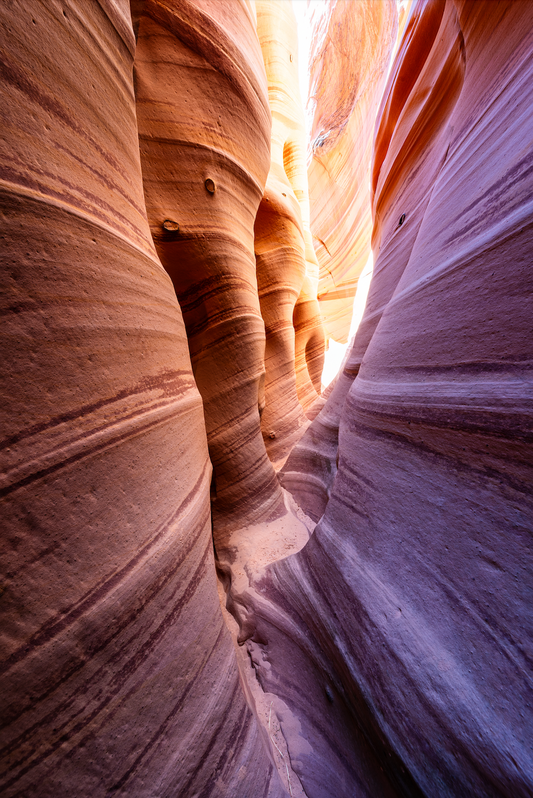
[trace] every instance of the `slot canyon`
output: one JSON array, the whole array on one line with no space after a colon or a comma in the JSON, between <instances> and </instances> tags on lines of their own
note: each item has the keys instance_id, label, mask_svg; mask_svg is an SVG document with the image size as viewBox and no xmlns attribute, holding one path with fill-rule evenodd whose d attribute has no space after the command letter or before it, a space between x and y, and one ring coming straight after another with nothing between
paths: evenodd
<instances>
[{"instance_id":1,"label":"slot canyon","mask_svg":"<svg viewBox=\"0 0 533 798\"><path fill-rule=\"evenodd\" d=\"M527 0L6 0L0 4L0 203L2 254L2 517L0 603L0 795L9 798L532 798L533 789L533 5ZM343 362L327 387L323 368L335 348Z\"/></svg>"}]
</instances>

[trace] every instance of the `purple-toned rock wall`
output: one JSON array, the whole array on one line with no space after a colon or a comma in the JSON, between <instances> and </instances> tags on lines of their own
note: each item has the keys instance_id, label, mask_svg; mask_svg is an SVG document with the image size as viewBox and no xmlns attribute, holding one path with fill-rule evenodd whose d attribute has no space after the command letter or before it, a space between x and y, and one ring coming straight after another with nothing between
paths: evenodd
<instances>
[{"instance_id":1,"label":"purple-toned rock wall","mask_svg":"<svg viewBox=\"0 0 533 798\"><path fill-rule=\"evenodd\" d=\"M366 313L344 370L359 373L338 404L340 418L338 468L324 516L304 551L272 567L257 587L257 631L249 647L262 649L269 666L260 673L265 688L276 690L299 718L311 749L294 755L308 796L386 795L387 789L369 779L385 780L395 795L528 796L533 792L532 731L532 396L531 385L533 213L531 155L533 143L532 25L528 3L434 2L416 5L389 80L377 130L374 169L374 236L377 258Z\"/></svg>"}]
</instances>

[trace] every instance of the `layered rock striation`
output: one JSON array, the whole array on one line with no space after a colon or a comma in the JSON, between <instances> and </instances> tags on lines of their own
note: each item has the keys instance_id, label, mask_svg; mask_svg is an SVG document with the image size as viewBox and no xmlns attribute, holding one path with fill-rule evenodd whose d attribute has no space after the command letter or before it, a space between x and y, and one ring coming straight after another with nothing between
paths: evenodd
<instances>
[{"instance_id":1,"label":"layered rock striation","mask_svg":"<svg viewBox=\"0 0 533 798\"><path fill-rule=\"evenodd\" d=\"M142 6L135 63L135 81L141 156L148 219L160 259L171 278L183 313L195 379L203 400L210 455L214 470L213 501L215 540L219 553L230 545L227 538L232 528L279 513L283 505L281 493L261 435L260 411L264 405L265 331L259 303L254 252L254 222L270 165L270 114L263 63L251 8L246 2L180 2L169 5L149 0Z\"/></svg>"},{"instance_id":2,"label":"layered rock striation","mask_svg":"<svg viewBox=\"0 0 533 798\"><path fill-rule=\"evenodd\" d=\"M318 520L325 509L337 469L338 432L343 405L383 311L392 296L409 258L435 179L446 155L450 133L449 116L463 85L465 66L464 47L454 26L455 12L452 5L444 16L440 7L433 4L423 11L420 5L411 14L409 27L402 39L382 101L376 130L372 177L374 271L364 314L355 336L353 346L344 361L326 406L292 454L283 471L282 482L314 520ZM424 169L415 183L411 178L414 158ZM384 252L380 252L383 235L391 243ZM432 59L427 58L440 39L442 43ZM395 198L394 208L389 208L392 194ZM439 57L442 62L436 66L435 62Z\"/></svg>"},{"instance_id":3,"label":"layered rock striation","mask_svg":"<svg viewBox=\"0 0 533 798\"><path fill-rule=\"evenodd\" d=\"M282 480L300 504L289 513L275 470L305 426L317 392L323 337L317 309L317 274L309 227L301 111L297 90L294 16L286 1L174 0L13 2L0 8L3 134L0 144L0 199L5 266L3 271L2 516L0 785L6 797L121 796L371 797L530 796L533 790L531 629L531 325L533 32L527 3L480 0L419 0L411 9L371 132L397 23L394 3L327 2L315 28L313 67L315 94L315 156L311 169L311 216L332 260L332 281L322 302L330 334L342 339L358 269L366 259L370 227L366 203L372 201L375 271L364 317L336 385L283 468ZM245 647L264 692L260 692L224 621L217 591L215 565L224 582L233 635ZM371 197L364 196L372 140Z\"/></svg>"},{"instance_id":4,"label":"layered rock striation","mask_svg":"<svg viewBox=\"0 0 533 798\"><path fill-rule=\"evenodd\" d=\"M332 395L340 420L337 472L323 516L304 551L271 567L257 586L257 630L249 645L254 654L264 689L275 689L301 722L308 749L295 742L293 763L309 796L378 795L529 795L533 788L531 645L531 448L530 355L532 219L530 154L532 145L531 82L533 35L528 7L522 3L433 2L416 4L388 82L377 131L373 171L376 265L366 313L345 371L360 369L352 384L344 383L344 399Z\"/></svg>"},{"instance_id":5,"label":"layered rock striation","mask_svg":"<svg viewBox=\"0 0 533 798\"><path fill-rule=\"evenodd\" d=\"M259 298L266 334L265 369L265 404L261 423L268 454L275 463L284 460L308 423L304 411L318 398L323 360L324 338L316 294L318 282L318 266L312 245L309 224L309 206L305 157L306 145L303 110L298 82L298 47L296 21L292 6L284 0L257 0L256 5L258 35L264 58L272 117L271 165L265 191L255 222L255 247Z\"/></svg>"},{"instance_id":6,"label":"layered rock striation","mask_svg":"<svg viewBox=\"0 0 533 798\"><path fill-rule=\"evenodd\" d=\"M211 532L209 492L211 476L202 403L191 369L186 330L172 284L156 254L145 209L132 75L135 40L127 2L15 3L1 5L5 54L1 64L3 125L0 184L4 252L3 291L2 497L1 790L5 798L58 796L285 795L242 688L231 640L219 608ZM183 159L178 173L192 172L189 194L201 196L195 211L200 220L204 201L225 206L225 195L243 191L250 223L240 260L253 271L253 217L263 186L209 149L205 160ZM179 4L181 30L195 31L201 4ZM253 31L246 6L232 4L231 24ZM209 50L227 39L226 28L211 17ZM239 62L253 75L256 43L239 49ZM152 21L162 47L176 55L170 31ZM268 165L267 132L261 140L259 178L265 179ZM257 119L244 101L238 118L255 133ZM149 220L154 224L177 215L171 203ZM221 59L214 67L200 62L216 82L227 63ZM178 55L194 72L199 58L183 48ZM204 198L206 177L214 177L218 193ZM212 246L207 235L188 244L192 249ZM256 113L267 114L261 93ZM167 102L172 91L172 81L165 84ZM192 222L180 215L185 233Z\"/></svg>"}]
</instances>

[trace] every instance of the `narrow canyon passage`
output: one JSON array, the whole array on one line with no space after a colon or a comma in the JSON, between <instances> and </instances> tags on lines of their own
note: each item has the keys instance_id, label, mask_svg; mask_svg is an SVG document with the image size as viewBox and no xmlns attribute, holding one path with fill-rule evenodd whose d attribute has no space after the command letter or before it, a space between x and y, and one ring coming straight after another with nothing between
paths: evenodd
<instances>
[{"instance_id":1,"label":"narrow canyon passage","mask_svg":"<svg viewBox=\"0 0 533 798\"><path fill-rule=\"evenodd\" d=\"M533 793L533 518L532 495L533 15L522 0L12 0L0 6L0 203L3 263L2 328L0 611L0 793L7 798L464 798L529 798ZM352 309L372 255L373 272L362 321L350 340ZM335 380L324 390L320 377L329 348L344 345L346 354Z\"/></svg>"}]
</instances>

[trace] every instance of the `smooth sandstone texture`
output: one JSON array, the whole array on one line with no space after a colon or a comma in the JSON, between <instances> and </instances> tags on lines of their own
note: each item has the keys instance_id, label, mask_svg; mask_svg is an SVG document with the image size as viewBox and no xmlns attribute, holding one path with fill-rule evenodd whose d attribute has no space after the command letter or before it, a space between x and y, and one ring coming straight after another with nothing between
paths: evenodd
<instances>
[{"instance_id":1,"label":"smooth sandstone texture","mask_svg":"<svg viewBox=\"0 0 533 798\"><path fill-rule=\"evenodd\" d=\"M294 309L293 322L295 333L295 370L298 398L308 418L312 418L312 406L319 400L322 387L322 373L324 365L325 349L325 334L323 320L316 294L315 282L307 273L304 279L302 289ZM306 261L309 265L309 255Z\"/></svg>"},{"instance_id":2,"label":"smooth sandstone texture","mask_svg":"<svg viewBox=\"0 0 533 798\"><path fill-rule=\"evenodd\" d=\"M531 351L533 218L531 195L533 33L529 4L480 2L418 3L391 73L378 128L374 169L377 259L370 306L361 332L367 336L372 314L381 314L340 413L339 466L325 514L303 552L271 567L257 586L257 629L249 645L264 687L275 691L299 719L308 748L293 740L292 760L308 796L398 795L453 796L529 796L533 792L532 653Z\"/></svg>"},{"instance_id":3,"label":"smooth sandstone texture","mask_svg":"<svg viewBox=\"0 0 533 798\"><path fill-rule=\"evenodd\" d=\"M309 103L314 107L312 135L312 158L309 169L309 185L313 233L320 264L319 302L327 334L338 341L347 341L358 278L367 262L370 251L372 224L369 187L371 176L370 162L374 139L374 124L397 28L396 4L385 2L340 2L325 3L314 10L310 58L311 84ZM343 402L358 369L345 363L326 405L292 451L280 474L281 484L290 491L307 514L316 521L321 517L327 504L337 467L338 430Z\"/></svg>"},{"instance_id":4,"label":"smooth sandstone texture","mask_svg":"<svg viewBox=\"0 0 533 798\"><path fill-rule=\"evenodd\" d=\"M1 689L1 793L8 798L77 798L101 796L284 795L258 727L244 698L231 641L221 615L216 589L209 506L210 467L201 400L192 375L184 324L171 282L155 254L144 206L132 77L135 42L127 2L32 2L2 4L0 14L6 54L2 59L0 194L4 251L3 284L2 502Z\"/></svg>"},{"instance_id":5,"label":"smooth sandstone texture","mask_svg":"<svg viewBox=\"0 0 533 798\"><path fill-rule=\"evenodd\" d=\"M0 192L4 239L2 447L1 789L10 798L201 796L286 796L268 753L270 728L260 729L217 603L209 510L210 469L203 405L191 371L190 347L209 425L222 418L223 447L210 426L210 449L222 479L213 485L220 551L233 540L236 568L222 563L240 632L264 688L263 715L278 717L290 760L309 798L496 796L525 798L532 794L531 329L533 34L528 3L436 0L417 3L391 72L379 115L372 178L376 269L365 318L336 386L284 469L299 481L298 501L320 524L300 554L262 568L307 535L289 522L263 521L281 503L259 426L264 337L255 275L254 222L269 167L267 85L251 6L222 0L133 3L133 28L126 2L5 3L0 10L6 55L2 60ZM291 271L284 303L293 307L305 256L305 275L293 313L296 367L312 372L304 326L312 324L315 287L302 208L287 202L257 224L255 246L278 235ZM136 83L148 220L143 193L132 72L135 30L139 36ZM184 305L189 340L170 279L156 254L152 235ZM279 287L281 260L263 275Z\"/></svg>"},{"instance_id":6,"label":"smooth sandstone texture","mask_svg":"<svg viewBox=\"0 0 533 798\"><path fill-rule=\"evenodd\" d=\"M339 342L347 342L358 279L369 258L372 222L368 188L374 135L374 126L397 29L397 4L391 0L337 0L317 7L313 19L310 59L310 103L313 111L311 133L312 158L309 167L309 187L312 231L320 268L318 296L327 334Z\"/></svg>"},{"instance_id":7,"label":"smooth sandstone texture","mask_svg":"<svg viewBox=\"0 0 533 798\"><path fill-rule=\"evenodd\" d=\"M304 114L298 82L298 47L296 21L292 6L284 0L257 0L257 30L265 64L272 119L271 165L266 187L255 222L255 248L259 297L266 334L265 367L265 405L260 422L269 457L275 464L283 461L308 424L304 411L317 399L323 362L324 338L316 297L318 266L312 247L309 225L309 206L305 157L306 149Z\"/></svg>"},{"instance_id":8,"label":"smooth sandstone texture","mask_svg":"<svg viewBox=\"0 0 533 798\"><path fill-rule=\"evenodd\" d=\"M303 241L295 211L282 197L282 193L267 188L259 209L255 225L255 245L258 287L261 310L265 323L266 338L265 353L265 403L261 418L262 432L270 459L275 463L283 461L301 435L308 422L298 398L295 370L295 332L293 324L293 312L305 277L305 266Z\"/></svg>"},{"instance_id":9,"label":"smooth sandstone texture","mask_svg":"<svg viewBox=\"0 0 533 798\"><path fill-rule=\"evenodd\" d=\"M281 492L261 435L259 412L264 402L264 370L265 332L259 306L252 229L269 168L270 117L263 63L250 5L229 0L162 3L149 0L143 5L135 64L135 81L141 155L148 218L160 259L171 277L183 312L195 379L203 399L210 455L214 470L212 505L216 548L219 555L230 546L230 530L244 523L264 520L284 510ZM180 230L164 230L165 219L176 223Z\"/></svg>"},{"instance_id":10,"label":"smooth sandstone texture","mask_svg":"<svg viewBox=\"0 0 533 798\"><path fill-rule=\"evenodd\" d=\"M304 510L317 521L325 510L337 468L338 432L343 405L352 383L360 368L367 346L408 262L435 180L445 158L450 139L449 116L463 85L465 65L462 41L457 33L456 13L452 3L444 15L442 6L432 3L425 10L419 5L411 14L409 27L402 39L382 101L375 139L375 149L372 167L372 193L374 218L373 239L375 267L363 318L357 330L353 346L345 361L325 407L289 458L281 476L282 483L295 497ZM409 178L414 152L424 169L415 182ZM390 240L386 251L379 253L383 236ZM428 55L438 42L440 46L429 61ZM395 192L394 209L390 209L391 192Z\"/></svg>"},{"instance_id":11,"label":"smooth sandstone texture","mask_svg":"<svg viewBox=\"0 0 533 798\"><path fill-rule=\"evenodd\" d=\"M279 478L283 487L290 492L304 512L315 522L319 521L325 511L331 492L338 464L339 426L345 399L356 374L348 372L345 364L329 388L326 402L322 399L317 402L319 411L306 431L293 449L279 473Z\"/></svg>"}]
</instances>

